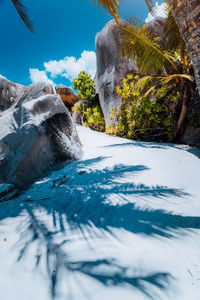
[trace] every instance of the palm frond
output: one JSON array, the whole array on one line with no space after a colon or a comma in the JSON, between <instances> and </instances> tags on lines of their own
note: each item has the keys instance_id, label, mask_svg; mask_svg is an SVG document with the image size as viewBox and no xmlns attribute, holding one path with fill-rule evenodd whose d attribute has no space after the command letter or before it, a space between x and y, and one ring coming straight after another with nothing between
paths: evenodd
<instances>
[{"instance_id":1,"label":"palm frond","mask_svg":"<svg viewBox=\"0 0 200 300\"><path fill-rule=\"evenodd\" d=\"M180 31L173 15L170 9L168 7L168 12L166 20L165 19L164 31L166 38L166 48L170 50L170 51L174 53L177 52L180 56L180 58L179 58L183 65L183 70L186 72L191 60L188 53L186 44L180 33Z\"/></svg>"},{"instance_id":2,"label":"palm frond","mask_svg":"<svg viewBox=\"0 0 200 300\"><path fill-rule=\"evenodd\" d=\"M153 86L144 94L144 97L148 97L148 96L151 92L153 95L156 91L158 84L157 84Z\"/></svg>"},{"instance_id":3,"label":"palm frond","mask_svg":"<svg viewBox=\"0 0 200 300\"><path fill-rule=\"evenodd\" d=\"M186 79L187 80L192 82L194 81L194 77L191 76L186 74L171 74L173 75L165 74L160 74L162 75L154 76L145 76L139 79L135 84L135 88L140 91L145 91L145 92L144 96L147 97L150 93L154 92L152 93L156 92L156 88L159 86L163 86L173 81L180 83L183 85L184 85Z\"/></svg>"},{"instance_id":4,"label":"palm frond","mask_svg":"<svg viewBox=\"0 0 200 300\"><path fill-rule=\"evenodd\" d=\"M173 15L170 9L168 7L167 10L167 18L165 19L164 32L166 36L166 44L167 48L171 50L171 51L175 51L183 45L181 44L184 44L186 49L186 47L185 43L180 33L180 31Z\"/></svg>"},{"instance_id":5,"label":"palm frond","mask_svg":"<svg viewBox=\"0 0 200 300\"><path fill-rule=\"evenodd\" d=\"M140 91L144 91L147 88L153 84L151 83L155 83L156 79L158 79L158 77L156 76L144 76L142 77L135 82L135 88Z\"/></svg>"},{"instance_id":6,"label":"palm frond","mask_svg":"<svg viewBox=\"0 0 200 300\"><path fill-rule=\"evenodd\" d=\"M176 72L178 71L177 67L175 64L171 55L168 51L161 48L156 42L156 37L154 38L146 27L145 25L141 26L135 26L130 24L126 27L119 26L122 30L122 39L121 54L128 59L136 60L141 74L158 74L160 70L164 67L171 65Z\"/></svg>"},{"instance_id":7,"label":"palm frond","mask_svg":"<svg viewBox=\"0 0 200 300\"><path fill-rule=\"evenodd\" d=\"M94 3L98 3L98 5L103 7L106 10L104 11L108 11L111 15L112 14L118 25L119 23L119 18L118 14L119 2L118 0L94 0Z\"/></svg>"},{"instance_id":8,"label":"palm frond","mask_svg":"<svg viewBox=\"0 0 200 300\"><path fill-rule=\"evenodd\" d=\"M148 7L150 12L153 14L153 1L151 0L145 0L145 4L146 3Z\"/></svg>"},{"instance_id":9,"label":"palm frond","mask_svg":"<svg viewBox=\"0 0 200 300\"><path fill-rule=\"evenodd\" d=\"M33 33L34 31L33 27L32 22L29 17L27 9L21 1L17 0L12 0L12 2L16 9L22 20L30 31Z\"/></svg>"},{"instance_id":10,"label":"palm frond","mask_svg":"<svg viewBox=\"0 0 200 300\"><path fill-rule=\"evenodd\" d=\"M184 81L185 79L190 81L192 82L194 81L194 77L190 76L192 75L182 74L172 74L174 75L170 75L164 76L162 80L161 81L162 85L165 85L169 83L170 82L176 80L174 81L178 80L182 82L183 85L184 83Z\"/></svg>"}]
</instances>

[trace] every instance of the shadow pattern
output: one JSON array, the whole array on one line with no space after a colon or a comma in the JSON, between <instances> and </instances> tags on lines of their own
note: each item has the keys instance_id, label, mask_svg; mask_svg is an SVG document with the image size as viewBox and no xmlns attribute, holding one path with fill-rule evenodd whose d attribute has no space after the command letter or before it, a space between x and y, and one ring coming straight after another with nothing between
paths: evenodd
<instances>
[{"instance_id":1,"label":"shadow pattern","mask_svg":"<svg viewBox=\"0 0 200 300\"><path fill-rule=\"evenodd\" d=\"M13 187L6 187L0 194L0 220L10 217L15 218L26 211L28 219L21 233L20 242L15 246L19 250L18 261L22 260L29 250L32 244L37 242L37 249L35 257L35 267L38 268L44 257L46 262L46 270L49 278L52 300L56 297L58 290L58 283L64 271L68 274L79 272L97 280L107 286L114 286L127 284L142 291L147 296L153 299L152 291L147 283L165 291L174 279L170 274L161 272L145 275L130 276L128 268L122 267L113 259L88 259L73 261L66 247L70 241L68 234L79 231L82 235L82 239L88 241L93 237L105 238L108 233L114 237L113 229L123 229L131 233L157 237L173 238L177 237L180 229L185 230L200 228L200 218L170 214L162 210L151 210L138 208L135 203L139 196L148 200L148 198L167 199L171 197L185 198L187 194L183 191L162 186L147 186L143 184L138 185L124 181L125 175L130 177L132 181L138 173L148 170L145 166L139 165L133 166L117 165L112 168L96 169L95 165L105 159L104 156L93 159L75 162L58 172L54 172L51 176L39 183L34 184L31 188L26 191L17 190ZM46 215L52 216L53 230L38 216L38 210L45 210ZM60 243L56 241L56 236L62 232L66 238ZM84 228L90 228L90 236L86 235ZM106 266L109 271L104 273L100 267ZM89 299L89 295L85 298Z\"/></svg>"}]
</instances>

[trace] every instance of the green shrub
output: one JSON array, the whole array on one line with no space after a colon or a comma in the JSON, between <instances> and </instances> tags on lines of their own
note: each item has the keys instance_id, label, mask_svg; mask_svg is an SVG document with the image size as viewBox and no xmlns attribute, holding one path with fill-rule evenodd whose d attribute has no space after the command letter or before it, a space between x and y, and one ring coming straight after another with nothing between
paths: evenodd
<instances>
[{"instance_id":1,"label":"green shrub","mask_svg":"<svg viewBox=\"0 0 200 300\"><path fill-rule=\"evenodd\" d=\"M126 78L124 78L122 86L117 86L116 88L117 94L122 97L122 103L117 113L114 114L117 119L117 125L107 128L107 132L111 132L120 136L132 139L160 141L164 141L171 137L173 129L174 124L172 116L167 105L162 101L168 93L171 87L167 86L158 88L154 96L151 97L149 96L146 97L140 93L136 87L136 82L139 77L137 75L134 79L132 74L128 74ZM175 96L173 95L171 100L175 102ZM111 111L111 116L113 119L113 111Z\"/></svg>"},{"instance_id":2,"label":"green shrub","mask_svg":"<svg viewBox=\"0 0 200 300\"><path fill-rule=\"evenodd\" d=\"M72 107L72 111L77 111L78 113L82 113L82 106L80 104L76 104Z\"/></svg>"},{"instance_id":3,"label":"green shrub","mask_svg":"<svg viewBox=\"0 0 200 300\"><path fill-rule=\"evenodd\" d=\"M108 134L116 136L118 135L117 127L113 124L109 125L108 125L106 129L106 134Z\"/></svg>"},{"instance_id":4,"label":"green shrub","mask_svg":"<svg viewBox=\"0 0 200 300\"><path fill-rule=\"evenodd\" d=\"M73 79L73 86L75 90L78 90L78 94L77 94L80 101L82 101L86 106L89 105L90 102L92 102L95 96L95 84L93 80L92 79L91 75L90 75L84 71L81 71L78 76L78 78Z\"/></svg>"},{"instance_id":5,"label":"green shrub","mask_svg":"<svg viewBox=\"0 0 200 300\"><path fill-rule=\"evenodd\" d=\"M97 131L104 132L105 130L105 121L104 117L102 113L101 107L97 105L93 106L95 107L90 107L86 109L85 116L87 125L92 129Z\"/></svg>"}]
</instances>

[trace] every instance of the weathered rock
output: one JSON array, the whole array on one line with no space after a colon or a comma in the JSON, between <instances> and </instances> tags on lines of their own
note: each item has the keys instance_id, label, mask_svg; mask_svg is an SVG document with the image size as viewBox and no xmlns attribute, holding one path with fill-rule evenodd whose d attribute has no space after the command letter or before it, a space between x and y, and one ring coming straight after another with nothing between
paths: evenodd
<instances>
[{"instance_id":1,"label":"weathered rock","mask_svg":"<svg viewBox=\"0 0 200 300\"><path fill-rule=\"evenodd\" d=\"M0 76L0 115L4 114L5 110L7 114L7 109L13 109L10 107L14 106L17 107L26 102L39 97L46 94L54 94L53 87L49 84L46 82L40 82L32 84L28 86L27 87L20 84L13 83L2 76Z\"/></svg>"},{"instance_id":2,"label":"weathered rock","mask_svg":"<svg viewBox=\"0 0 200 300\"><path fill-rule=\"evenodd\" d=\"M38 83L34 83L25 88L24 93L16 99L15 107L18 107L24 103L25 103L31 100L38 98L43 95L51 94L55 94L54 93L52 85L46 82L36 82Z\"/></svg>"},{"instance_id":3,"label":"weathered rock","mask_svg":"<svg viewBox=\"0 0 200 300\"><path fill-rule=\"evenodd\" d=\"M26 98L21 99L22 102L12 107L0 117L0 183L4 183L13 184L21 188L26 187L34 181L44 176L54 167L58 167L61 163L79 158L82 152L81 145L76 129L72 121L70 114L58 95L43 95L36 99L26 100L34 94L33 89L29 93Z\"/></svg>"},{"instance_id":4,"label":"weathered rock","mask_svg":"<svg viewBox=\"0 0 200 300\"><path fill-rule=\"evenodd\" d=\"M8 80L4 77L0 75L0 112L4 111L13 105L18 97L22 95L26 88L25 86L18 84L16 84Z\"/></svg>"},{"instance_id":5,"label":"weathered rock","mask_svg":"<svg viewBox=\"0 0 200 300\"><path fill-rule=\"evenodd\" d=\"M55 87L56 91L60 96L64 104L69 108L71 108L74 104L78 102L79 100L76 94L69 88L63 85L59 85Z\"/></svg>"},{"instance_id":6,"label":"weathered rock","mask_svg":"<svg viewBox=\"0 0 200 300\"><path fill-rule=\"evenodd\" d=\"M74 123L78 124L82 124L81 115L82 114L77 111L73 111L72 114L72 118Z\"/></svg>"},{"instance_id":7,"label":"weathered rock","mask_svg":"<svg viewBox=\"0 0 200 300\"><path fill-rule=\"evenodd\" d=\"M121 103L121 97L116 94L115 88L117 85L121 85L124 77L129 73L137 73L137 67L135 62L125 60L121 58L119 51L120 43L121 43L120 39L121 29L118 28L114 20L107 23L101 32L97 34L95 43L97 60L97 72L95 78L96 88L99 95L100 103L106 122L106 126L110 125L112 121L110 117L110 112L112 108L116 110L120 107ZM125 27L128 23L126 21L120 20L121 25Z\"/></svg>"},{"instance_id":8,"label":"weathered rock","mask_svg":"<svg viewBox=\"0 0 200 300\"><path fill-rule=\"evenodd\" d=\"M191 126L187 126L182 136L180 137L179 142L185 144L192 146L199 147L200 147L200 129L199 127Z\"/></svg>"}]
</instances>

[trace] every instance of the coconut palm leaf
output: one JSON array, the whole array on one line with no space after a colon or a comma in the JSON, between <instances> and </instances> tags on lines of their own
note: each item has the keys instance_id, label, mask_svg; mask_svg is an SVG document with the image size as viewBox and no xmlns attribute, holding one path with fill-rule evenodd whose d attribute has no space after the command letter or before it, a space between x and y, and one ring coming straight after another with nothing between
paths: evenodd
<instances>
[{"instance_id":1,"label":"coconut palm leaf","mask_svg":"<svg viewBox=\"0 0 200 300\"><path fill-rule=\"evenodd\" d=\"M175 81L176 84L181 83L183 86L186 80L193 82L195 78L190 75L184 74L171 74L173 75L165 74L161 74L157 76L145 76L139 79L135 84L135 88L140 91L146 91L144 95L146 97L151 93L157 92L156 91L156 89L157 87L162 85L163 86L173 81Z\"/></svg>"},{"instance_id":2,"label":"coconut palm leaf","mask_svg":"<svg viewBox=\"0 0 200 300\"><path fill-rule=\"evenodd\" d=\"M145 0L145 4L146 3L148 7L150 12L153 13L153 1L151 0Z\"/></svg>"},{"instance_id":3,"label":"coconut palm leaf","mask_svg":"<svg viewBox=\"0 0 200 300\"><path fill-rule=\"evenodd\" d=\"M168 11L167 17L165 21L164 31L166 36L166 48L172 52L175 53L176 51L178 55L179 53L180 58L179 58L183 65L183 70L186 72L191 60L188 53L186 44L180 33L178 26L172 13L170 9L167 6L167 13Z\"/></svg>"},{"instance_id":4,"label":"coconut palm leaf","mask_svg":"<svg viewBox=\"0 0 200 300\"><path fill-rule=\"evenodd\" d=\"M30 31L33 33L34 31L32 23L28 14L28 12L26 8L22 2L23 1L16 0L12 0L12 2L16 9L22 20Z\"/></svg>"},{"instance_id":5,"label":"coconut palm leaf","mask_svg":"<svg viewBox=\"0 0 200 300\"><path fill-rule=\"evenodd\" d=\"M157 43L157 37L154 38L146 27L145 25L141 26L135 26L130 24L126 27L119 26L122 30L122 39L121 54L128 59L136 60L141 74L158 74L161 68L166 67L170 65L177 73L178 69L174 62L171 54L166 50L161 48Z\"/></svg>"},{"instance_id":6,"label":"coconut palm leaf","mask_svg":"<svg viewBox=\"0 0 200 300\"><path fill-rule=\"evenodd\" d=\"M181 81L181 82L184 86L185 79L190 81L192 82L194 81L194 77L190 75L184 74L175 74L171 75L167 75L163 76L163 79L161 81L162 85L165 85L172 81Z\"/></svg>"},{"instance_id":7,"label":"coconut palm leaf","mask_svg":"<svg viewBox=\"0 0 200 300\"><path fill-rule=\"evenodd\" d=\"M180 49L180 45L185 44L182 37L181 38L180 32L178 26L170 9L167 6L167 18L166 18L164 27L164 31L166 35L166 44L167 48L173 51L176 51L179 47Z\"/></svg>"},{"instance_id":8,"label":"coconut palm leaf","mask_svg":"<svg viewBox=\"0 0 200 300\"><path fill-rule=\"evenodd\" d=\"M115 19L118 25L119 23L119 18L118 14L119 2L118 0L94 0L95 3L98 3L99 6L101 6L107 11L112 14Z\"/></svg>"},{"instance_id":9,"label":"coconut palm leaf","mask_svg":"<svg viewBox=\"0 0 200 300\"><path fill-rule=\"evenodd\" d=\"M153 84L155 84L156 81L158 81L158 76L144 76L142 77L135 82L135 88L140 91L143 91Z\"/></svg>"}]
</instances>

